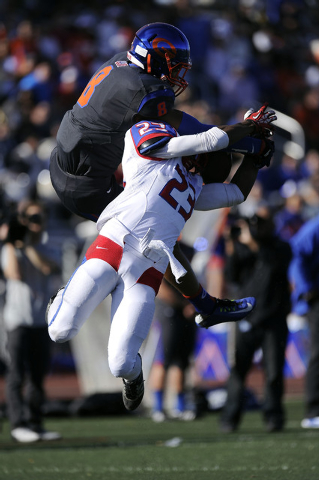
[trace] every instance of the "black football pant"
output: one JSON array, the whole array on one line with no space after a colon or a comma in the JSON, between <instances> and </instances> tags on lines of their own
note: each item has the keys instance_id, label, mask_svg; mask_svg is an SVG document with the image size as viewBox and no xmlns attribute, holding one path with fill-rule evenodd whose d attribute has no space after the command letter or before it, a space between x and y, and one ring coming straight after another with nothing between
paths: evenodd
<instances>
[{"instance_id":1,"label":"black football pant","mask_svg":"<svg viewBox=\"0 0 319 480\"><path fill-rule=\"evenodd\" d=\"M261 346L263 353L263 364L265 375L265 382L263 407L263 411L265 422L274 422L277 427L282 427L284 423L284 413L282 403L282 399L284 391L284 372L285 352L288 334L286 319L278 319L275 325L273 319L271 328L254 327L248 331L240 331L238 324L236 326L235 355L233 368L232 366L227 386L227 399L222 414L221 419L222 423L229 423L235 427L240 423L244 405L244 390L246 377L252 365L254 354Z\"/></svg>"},{"instance_id":2,"label":"black football pant","mask_svg":"<svg viewBox=\"0 0 319 480\"><path fill-rule=\"evenodd\" d=\"M58 151L56 147L52 152L50 160L50 175L52 184L58 196L65 207L73 213L82 217L96 222L99 216L106 206L118 196L123 191L123 187L117 184L114 174L108 178L92 177L85 175L73 175L66 172L61 168L57 155Z\"/></svg>"},{"instance_id":3,"label":"black football pant","mask_svg":"<svg viewBox=\"0 0 319 480\"><path fill-rule=\"evenodd\" d=\"M319 416L319 300L317 300L310 305L310 309L307 315L309 326L310 356L306 374L305 385L306 416L311 418Z\"/></svg>"},{"instance_id":4,"label":"black football pant","mask_svg":"<svg viewBox=\"0 0 319 480\"><path fill-rule=\"evenodd\" d=\"M10 359L6 375L6 404L8 417L12 429L16 427L30 425L37 426L41 426L43 413L42 410L45 397L44 392L44 379L49 367L50 355L49 351L50 341L46 327L33 328L21 326L8 333L8 340L7 346Z\"/></svg>"}]
</instances>

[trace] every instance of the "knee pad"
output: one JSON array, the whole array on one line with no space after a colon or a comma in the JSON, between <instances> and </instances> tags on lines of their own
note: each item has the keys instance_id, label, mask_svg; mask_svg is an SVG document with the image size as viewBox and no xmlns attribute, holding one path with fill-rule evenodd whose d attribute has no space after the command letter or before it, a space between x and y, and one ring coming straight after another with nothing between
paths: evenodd
<instances>
[{"instance_id":1,"label":"knee pad","mask_svg":"<svg viewBox=\"0 0 319 480\"><path fill-rule=\"evenodd\" d=\"M48 332L50 337L53 342L58 343L63 343L68 341L74 337L78 332L78 329L71 325L63 325L62 328L56 328L56 326L54 323L49 327Z\"/></svg>"},{"instance_id":2,"label":"knee pad","mask_svg":"<svg viewBox=\"0 0 319 480\"><path fill-rule=\"evenodd\" d=\"M124 378L129 381L135 379L139 375L142 366L140 356L138 355L134 357L133 356L125 355L124 353L121 355L114 355L112 358L109 354L109 367L112 375L118 378Z\"/></svg>"}]
</instances>

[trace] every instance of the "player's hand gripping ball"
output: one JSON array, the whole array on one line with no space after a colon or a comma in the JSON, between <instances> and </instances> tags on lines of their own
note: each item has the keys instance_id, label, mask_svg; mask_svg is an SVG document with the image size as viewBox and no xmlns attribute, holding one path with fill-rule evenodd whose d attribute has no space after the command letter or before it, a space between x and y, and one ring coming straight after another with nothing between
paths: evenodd
<instances>
[{"instance_id":1,"label":"player's hand gripping ball","mask_svg":"<svg viewBox=\"0 0 319 480\"><path fill-rule=\"evenodd\" d=\"M201 176L203 177L203 181L205 184L214 183L222 183L227 180L231 170L232 164L232 158L231 153L227 153L224 149L219 151L204 153L197 155L197 162Z\"/></svg>"}]
</instances>

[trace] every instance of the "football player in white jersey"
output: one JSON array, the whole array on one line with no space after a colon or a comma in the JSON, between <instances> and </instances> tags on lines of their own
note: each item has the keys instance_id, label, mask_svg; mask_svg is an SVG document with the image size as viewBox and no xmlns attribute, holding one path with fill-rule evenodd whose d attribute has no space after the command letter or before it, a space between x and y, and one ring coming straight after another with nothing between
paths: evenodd
<instances>
[{"instance_id":1,"label":"football player in white jersey","mask_svg":"<svg viewBox=\"0 0 319 480\"><path fill-rule=\"evenodd\" d=\"M246 156L229 184L213 184L203 185L203 178L192 169L191 155L224 149L236 136L236 125L221 128L215 127L203 133L180 137L174 128L167 124L156 121L139 121L126 134L122 165L125 185L125 189L102 213L97 223L98 236L88 249L81 265L73 274L67 284L50 301L46 312L50 338L56 342L65 342L74 337L93 311L108 295L112 295L111 317L112 321L108 346L108 361L112 374L123 379L123 400L127 410L135 410L142 400L144 392L144 384L141 358L138 352L150 329L155 307L155 297L169 262L177 282L185 275L186 271L173 255L173 248L180 233L194 209L207 210L236 205L245 200L255 180L260 165L256 166L256 157ZM208 325L242 319L255 307L255 298L248 298L232 301L216 300L216 305ZM237 127L250 126L253 134L255 120L247 120ZM200 316L198 323L206 328L205 319ZM275 116L268 114L268 126ZM264 114L264 125L267 120Z\"/></svg>"}]
</instances>

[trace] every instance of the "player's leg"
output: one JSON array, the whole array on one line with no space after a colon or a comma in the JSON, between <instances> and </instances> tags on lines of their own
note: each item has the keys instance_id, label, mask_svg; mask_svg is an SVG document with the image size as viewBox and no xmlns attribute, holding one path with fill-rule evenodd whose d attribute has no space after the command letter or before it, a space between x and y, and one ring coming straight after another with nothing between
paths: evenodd
<instances>
[{"instance_id":1,"label":"player's leg","mask_svg":"<svg viewBox=\"0 0 319 480\"><path fill-rule=\"evenodd\" d=\"M111 265L105 261L98 258L93 258L84 261L71 277L65 288L60 289L48 309L47 314L48 327L49 335L53 341L60 343L67 341L74 337L94 310L107 296L115 287L118 279L118 274Z\"/></svg>"},{"instance_id":2,"label":"player's leg","mask_svg":"<svg viewBox=\"0 0 319 480\"><path fill-rule=\"evenodd\" d=\"M174 248L174 255L177 259L187 271L186 275L181 278L181 283L177 283L169 265L165 273L165 279L173 286L183 295L188 297L192 297L196 295L200 288L200 284L186 256L182 251L180 246L177 241Z\"/></svg>"},{"instance_id":3,"label":"player's leg","mask_svg":"<svg viewBox=\"0 0 319 480\"><path fill-rule=\"evenodd\" d=\"M149 332L153 317L155 308L155 291L149 286L137 283L132 287L127 290L123 291L123 285L119 285L112 294L112 320L108 348L109 366L113 376L123 378L123 400L125 405L128 410L134 410L141 403L144 393L144 384L141 358L138 352L142 344Z\"/></svg>"},{"instance_id":4,"label":"player's leg","mask_svg":"<svg viewBox=\"0 0 319 480\"><path fill-rule=\"evenodd\" d=\"M220 299L210 296L206 290L201 285L198 281L196 276L188 260L181 250L177 242L174 249L174 255L187 271L186 275L181 279L181 283L177 283L169 265L165 274L165 279L181 293L186 298L192 303L198 313L196 320L197 325L204 328L208 328L212 326L220 323L236 321L243 319L255 308L255 298L249 297L237 300Z\"/></svg>"}]
</instances>

